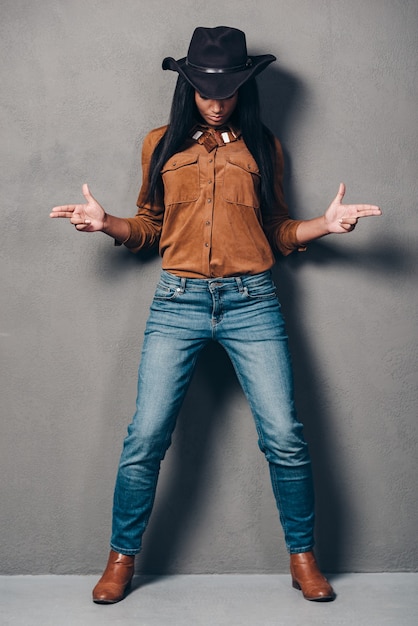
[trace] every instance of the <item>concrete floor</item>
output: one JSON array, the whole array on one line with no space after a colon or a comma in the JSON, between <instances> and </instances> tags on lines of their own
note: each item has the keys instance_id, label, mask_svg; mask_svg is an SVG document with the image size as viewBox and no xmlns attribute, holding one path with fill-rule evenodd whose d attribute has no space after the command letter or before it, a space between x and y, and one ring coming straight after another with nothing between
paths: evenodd
<instances>
[{"instance_id":1,"label":"concrete floor","mask_svg":"<svg viewBox=\"0 0 418 626\"><path fill-rule=\"evenodd\" d=\"M320 625L387 626L418 626L418 574L398 573L394 574L349 574L329 576L339 597L332 603L315 603L305 601L300 593L292 588L289 575L181 575L152 578L136 577L132 591L120 604L104 606L91 603L91 590L98 578L90 576L30 576L0 577L0 625L5 626L118 626L278 626Z\"/></svg>"}]
</instances>

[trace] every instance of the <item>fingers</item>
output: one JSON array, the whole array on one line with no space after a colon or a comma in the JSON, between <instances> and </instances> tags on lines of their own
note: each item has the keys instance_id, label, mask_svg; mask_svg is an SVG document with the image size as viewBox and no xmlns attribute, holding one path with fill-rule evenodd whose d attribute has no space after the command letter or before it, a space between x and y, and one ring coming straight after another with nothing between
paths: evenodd
<instances>
[{"instance_id":1,"label":"fingers","mask_svg":"<svg viewBox=\"0 0 418 626\"><path fill-rule=\"evenodd\" d=\"M358 220L364 217L376 216L380 216L382 212L378 206L370 205L345 205L344 208L346 212L346 215L344 215L339 219L339 223L343 229L348 232L353 231L358 222Z\"/></svg>"},{"instance_id":2,"label":"fingers","mask_svg":"<svg viewBox=\"0 0 418 626\"><path fill-rule=\"evenodd\" d=\"M71 218L75 209L75 205L65 205L61 206L58 206L53 208L50 214L51 219L52 218Z\"/></svg>"},{"instance_id":3,"label":"fingers","mask_svg":"<svg viewBox=\"0 0 418 626\"><path fill-rule=\"evenodd\" d=\"M380 207L375 205L363 204L357 204L355 205L346 205L344 207L349 215L355 214L356 218L371 216L377 216L382 214ZM336 202L342 204L342 202L346 192L346 187L344 183L340 183L339 188L337 195L335 199Z\"/></svg>"},{"instance_id":4,"label":"fingers","mask_svg":"<svg viewBox=\"0 0 418 626\"><path fill-rule=\"evenodd\" d=\"M355 217L343 216L339 221L340 224L350 225L354 225L357 223L358 219L358 218Z\"/></svg>"},{"instance_id":5,"label":"fingers","mask_svg":"<svg viewBox=\"0 0 418 626\"><path fill-rule=\"evenodd\" d=\"M344 217L339 220L340 227L341 226L345 231L349 232L353 230L357 224L357 219L355 218L344 218Z\"/></svg>"},{"instance_id":6,"label":"fingers","mask_svg":"<svg viewBox=\"0 0 418 626\"><path fill-rule=\"evenodd\" d=\"M75 212L82 210L84 208L83 205L64 205L60 206L57 206L53 208L50 214L51 218L71 218ZM87 202L96 202L91 194L87 182L82 187L82 192Z\"/></svg>"},{"instance_id":7,"label":"fingers","mask_svg":"<svg viewBox=\"0 0 418 626\"><path fill-rule=\"evenodd\" d=\"M346 188L344 183L340 183L338 192L335 199L337 202L342 203L343 199L345 194Z\"/></svg>"},{"instance_id":8,"label":"fingers","mask_svg":"<svg viewBox=\"0 0 418 626\"><path fill-rule=\"evenodd\" d=\"M358 218L372 216L380 216L382 213L380 207L373 205L357 205L356 209Z\"/></svg>"},{"instance_id":9,"label":"fingers","mask_svg":"<svg viewBox=\"0 0 418 626\"><path fill-rule=\"evenodd\" d=\"M80 205L65 205L63 206L58 206L53 208L49 216L52 218L65 218L69 219L71 224L72 224L79 230L83 230L91 224L91 220L87 218L83 220L77 212L78 209L80 209Z\"/></svg>"},{"instance_id":10,"label":"fingers","mask_svg":"<svg viewBox=\"0 0 418 626\"><path fill-rule=\"evenodd\" d=\"M87 182L82 186L82 192L84 196L88 203L91 202L95 202L95 199L90 192Z\"/></svg>"},{"instance_id":11,"label":"fingers","mask_svg":"<svg viewBox=\"0 0 418 626\"><path fill-rule=\"evenodd\" d=\"M348 233L349 232L353 231L355 227L355 225L351 225L341 224L341 229L342 227L344 231Z\"/></svg>"},{"instance_id":12,"label":"fingers","mask_svg":"<svg viewBox=\"0 0 418 626\"><path fill-rule=\"evenodd\" d=\"M380 216L382 213L380 207L373 205L344 205L344 214L342 218L344 220L351 218L357 220L363 217L376 216Z\"/></svg>"}]
</instances>

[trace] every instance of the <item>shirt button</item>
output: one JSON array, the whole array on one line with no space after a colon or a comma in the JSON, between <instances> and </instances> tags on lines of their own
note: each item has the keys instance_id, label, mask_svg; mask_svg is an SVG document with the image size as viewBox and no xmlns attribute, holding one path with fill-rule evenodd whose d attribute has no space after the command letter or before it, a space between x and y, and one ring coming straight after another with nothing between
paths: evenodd
<instances>
[{"instance_id":1,"label":"shirt button","mask_svg":"<svg viewBox=\"0 0 418 626\"><path fill-rule=\"evenodd\" d=\"M209 203L211 203L211 198L208 198L207 201Z\"/></svg>"},{"instance_id":2,"label":"shirt button","mask_svg":"<svg viewBox=\"0 0 418 626\"><path fill-rule=\"evenodd\" d=\"M210 180L209 179L208 184L212 184L212 180Z\"/></svg>"},{"instance_id":3,"label":"shirt button","mask_svg":"<svg viewBox=\"0 0 418 626\"><path fill-rule=\"evenodd\" d=\"M208 226L210 225L210 221L208 220L204 223Z\"/></svg>"},{"instance_id":4,"label":"shirt button","mask_svg":"<svg viewBox=\"0 0 418 626\"><path fill-rule=\"evenodd\" d=\"M209 247L209 243L205 243L205 247Z\"/></svg>"},{"instance_id":5,"label":"shirt button","mask_svg":"<svg viewBox=\"0 0 418 626\"><path fill-rule=\"evenodd\" d=\"M211 157L208 162L211 163L213 162L213 160Z\"/></svg>"}]
</instances>

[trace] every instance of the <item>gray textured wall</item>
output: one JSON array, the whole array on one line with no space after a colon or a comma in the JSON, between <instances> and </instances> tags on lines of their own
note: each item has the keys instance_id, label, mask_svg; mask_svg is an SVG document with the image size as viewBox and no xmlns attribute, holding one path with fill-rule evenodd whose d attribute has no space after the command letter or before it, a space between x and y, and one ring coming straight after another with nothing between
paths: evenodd
<instances>
[{"instance_id":1,"label":"gray textured wall","mask_svg":"<svg viewBox=\"0 0 418 626\"><path fill-rule=\"evenodd\" d=\"M314 462L318 510L317 546L323 567L336 571L416 570L417 563L417 274L417 64L418 4L416 0L234 0L221 6L195 0L37 0L0 0L1 117L0 169L1 189L1 427L0 446L1 506L1 573L87 573L99 571L106 560L114 479L123 437L134 408L137 364L148 307L159 271L159 259L135 257L100 234L78 234L68 223L47 218L52 205L81 200L81 184L86 181L103 205L118 215L132 215L141 178L139 155L142 139L149 128L165 123L176 75L159 69L164 55L183 56L195 25L233 25L245 30L251 52L273 52L280 60L260 78L266 120L283 142L287 164L286 193L294 216L309 218L323 212L343 179L348 186L347 201L380 203L385 216L361 223L353 235L325 239L311 245L307 253L277 262L276 276L287 317L295 367L298 403ZM163 470L157 501L140 564L144 572L287 572L287 559L264 460L257 447L252 418L225 356L214 347L203 354Z\"/></svg>"}]
</instances>

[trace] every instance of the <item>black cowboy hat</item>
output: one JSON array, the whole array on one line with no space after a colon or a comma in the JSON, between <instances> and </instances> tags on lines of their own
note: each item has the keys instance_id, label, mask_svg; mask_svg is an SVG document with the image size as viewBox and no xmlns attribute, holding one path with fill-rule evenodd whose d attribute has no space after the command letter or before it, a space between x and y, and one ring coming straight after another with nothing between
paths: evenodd
<instances>
[{"instance_id":1,"label":"black cowboy hat","mask_svg":"<svg viewBox=\"0 0 418 626\"><path fill-rule=\"evenodd\" d=\"M212 28L199 27L195 29L189 47L187 56L176 61L173 57L166 57L162 64L163 69L175 70L186 79L202 96L212 99L225 99L233 95L241 85L264 70L276 57L270 54L249 57L247 53L245 33L240 30L223 26Z\"/></svg>"}]
</instances>

